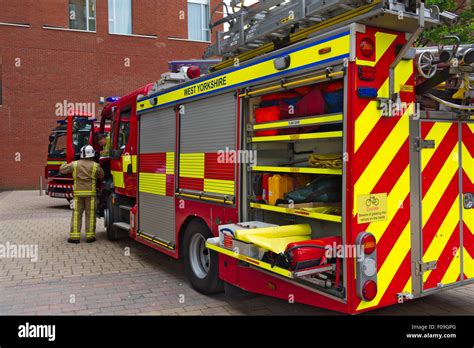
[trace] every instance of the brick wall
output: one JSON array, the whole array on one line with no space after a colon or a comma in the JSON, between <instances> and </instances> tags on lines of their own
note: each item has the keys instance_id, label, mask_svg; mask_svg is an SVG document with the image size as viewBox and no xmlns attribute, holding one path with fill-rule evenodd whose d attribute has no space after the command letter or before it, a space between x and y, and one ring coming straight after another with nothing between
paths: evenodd
<instances>
[{"instance_id":1,"label":"brick wall","mask_svg":"<svg viewBox=\"0 0 474 348\"><path fill-rule=\"evenodd\" d=\"M0 22L15 23L30 23L29 28L0 25L0 54L2 66L3 104L0 108L0 143L2 151L0 158L0 190L15 189L31 189L37 187L38 177L43 174L46 162L48 138L51 129L56 126L55 105L64 101L95 103L98 115L102 107L98 102L100 97L125 94L149 82L156 81L167 68L168 61L176 59L199 59L206 47L205 43L173 40L168 38L187 38L186 0L133 0L132 20L134 34L157 35L159 38L144 38L108 34L107 0L97 1L96 17L97 33L43 29L43 25L66 28L69 24L68 13L68 0L0 0ZM217 5L218 0L211 0L211 8ZM180 11L184 11L185 18L180 19Z\"/></svg>"}]
</instances>

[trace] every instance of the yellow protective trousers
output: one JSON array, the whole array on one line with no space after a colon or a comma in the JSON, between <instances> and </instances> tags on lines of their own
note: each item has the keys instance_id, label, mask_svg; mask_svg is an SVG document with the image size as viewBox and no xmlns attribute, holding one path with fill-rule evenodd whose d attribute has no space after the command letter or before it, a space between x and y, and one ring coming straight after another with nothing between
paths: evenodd
<instances>
[{"instance_id":1,"label":"yellow protective trousers","mask_svg":"<svg viewBox=\"0 0 474 348\"><path fill-rule=\"evenodd\" d=\"M96 196L88 197L82 197L74 196L74 208L72 218L70 236L71 239L80 240L82 224L82 220L83 212L85 212L85 223L86 239L95 238L96 224L96 217L95 213L96 209Z\"/></svg>"}]
</instances>

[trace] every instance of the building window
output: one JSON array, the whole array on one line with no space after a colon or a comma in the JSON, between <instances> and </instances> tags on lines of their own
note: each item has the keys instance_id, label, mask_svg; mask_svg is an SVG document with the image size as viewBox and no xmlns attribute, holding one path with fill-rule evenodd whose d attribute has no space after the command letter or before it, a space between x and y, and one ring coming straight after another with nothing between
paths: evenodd
<instances>
[{"instance_id":1,"label":"building window","mask_svg":"<svg viewBox=\"0 0 474 348\"><path fill-rule=\"evenodd\" d=\"M132 35L132 0L108 0L109 24L109 33L114 34L125 34Z\"/></svg>"},{"instance_id":2,"label":"building window","mask_svg":"<svg viewBox=\"0 0 474 348\"><path fill-rule=\"evenodd\" d=\"M87 31L96 31L96 13L95 0L69 0L69 17L70 29L84 30Z\"/></svg>"},{"instance_id":3,"label":"building window","mask_svg":"<svg viewBox=\"0 0 474 348\"><path fill-rule=\"evenodd\" d=\"M203 41L210 41L210 32L209 27L210 11L209 0L188 0L188 37L190 40Z\"/></svg>"}]
</instances>

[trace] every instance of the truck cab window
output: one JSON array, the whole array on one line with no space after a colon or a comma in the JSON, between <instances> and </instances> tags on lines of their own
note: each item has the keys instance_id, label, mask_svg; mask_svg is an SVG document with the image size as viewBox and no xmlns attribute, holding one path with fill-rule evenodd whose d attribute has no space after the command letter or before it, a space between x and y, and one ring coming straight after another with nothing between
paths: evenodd
<instances>
[{"instance_id":1,"label":"truck cab window","mask_svg":"<svg viewBox=\"0 0 474 348\"><path fill-rule=\"evenodd\" d=\"M66 156L66 142L67 140L66 133L56 133L53 140L51 144L50 153L50 155L56 157L65 158Z\"/></svg>"},{"instance_id":2,"label":"truck cab window","mask_svg":"<svg viewBox=\"0 0 474 348\"><path fill-rule=\"evenodd\" d=\"M132 107L128 106L124 108L123 108L120 113L120 120L118 130L118 136L117 149L119 149L124 150L128 142L130 133L130 126L131 108Z\"/></svg>"},{"instance_id":3,"label":"truck cab window","mask_svg":"<svg viewBox=\"0 0 474 348\"><path fill-rule=\"evenodd\" d=\"M74 149L76 156L80 154L82 147L88 144L92 125L90 120L86 117L75 117L73 121L73 128L72 141Z\"/></svg>"},{"instance_id":4,"label":"truck cab window","mask_svg":"<svg viewBox=\"0 0 474 348\"><path fill-rule=\"evenodd\" d=\"M88 130L82 130L78 132L73 134L73 142L74 150L76 154L80 153L81 150L83 146L85 146L89 143L90 129L86 129Z\"/></svg>"}]
</instances>

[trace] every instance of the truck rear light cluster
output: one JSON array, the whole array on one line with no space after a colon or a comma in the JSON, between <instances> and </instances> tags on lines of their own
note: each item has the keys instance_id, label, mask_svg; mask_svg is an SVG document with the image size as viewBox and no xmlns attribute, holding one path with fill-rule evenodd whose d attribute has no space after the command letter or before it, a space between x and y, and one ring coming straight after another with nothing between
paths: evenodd
<instances>
[{"instance_id":1,"label":"truck rear light cluster","mask_svg":"<svg viewBox=\"0 0 474 348\"><path fill-rule=\"evenodd\" d=\"M365 301L370 301L374 299L377 293L377 284L376 282L372 280L369 280L365 282L362 289L362 296Z\"/></svg>"},{"instance_id":2,"label":"truck rear light cluster","mask_svg":"<svg viewBox=\"0 0 474 348\"><path fill-rule=\"evenodd\" d=\"M361 40L360 45L360 52L365 58L369 58L373 56L375 52L375 45L372 39L368 38L365 38Z\"/></svg>"},{"instance_id":3,"label":"truck rear light cluster","mask_svg":"<svg viewBox=\"0 0 474 348\"><path fill-rule=\"evenodd\" d=\"M357 294L362 301L371 301L377 296L377 270L376 247L376 239L374 235L368 232L361 232L356 239L356 244L358 252L356 263L356 286Z\"/></svg>"},{"instance_id":4,"label":"truck rear light cluster","mask_svg":"<svg viewBox=\"0 0 474 348\"><path fill-rule=\"evenodd\" d=\"M370 255L375 251L376 245L376 241L375 237L371 234L367 233L362 237L361 244L365 255Z\"/></svg>"},{"instance_id":5,"label":"truck rear light cluster","mask_svg":"<svg viewBox=\"0 0 474 348\"><path fill-rule=\"evenodd\" d=\"M376 77L376 71L375 67L364 66L360 66L358 69L358 71L359 79L363 81L374 81Z\"/></svg>"}]
</instances>

